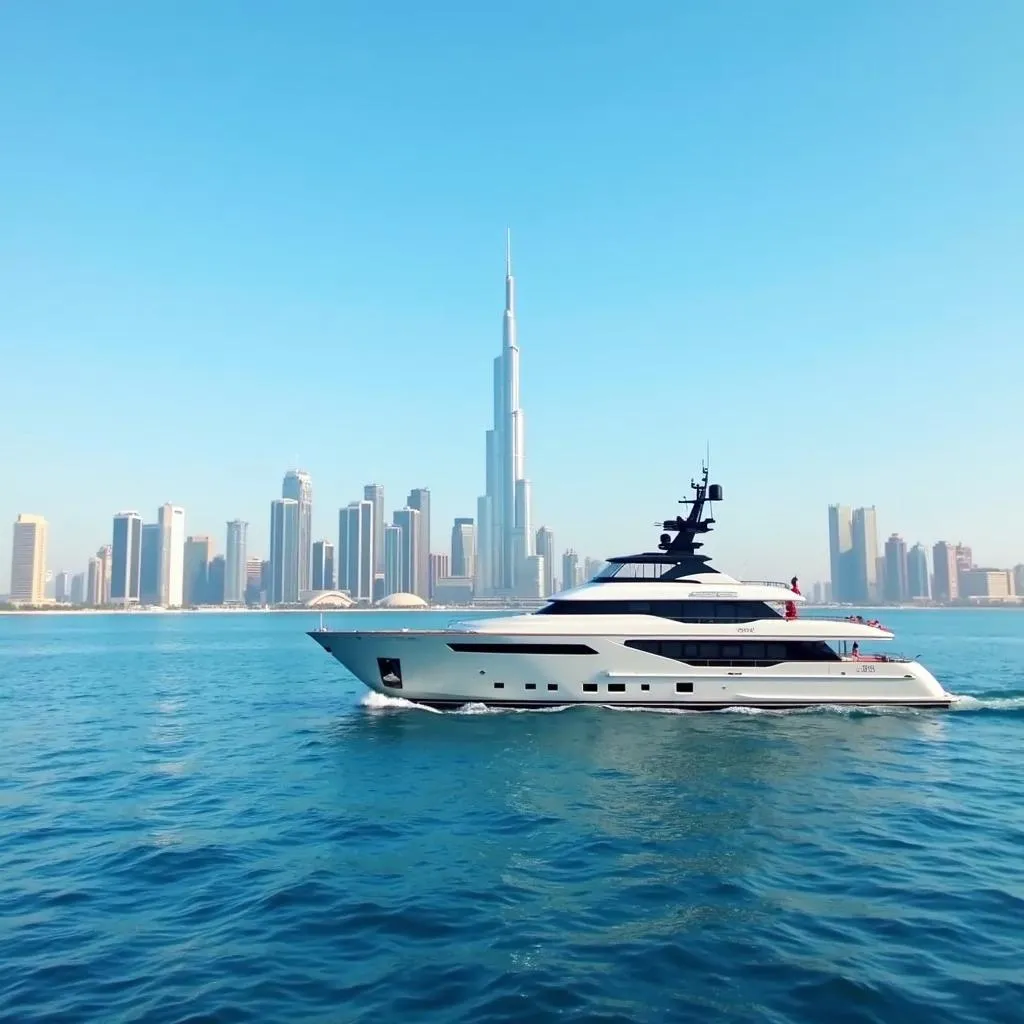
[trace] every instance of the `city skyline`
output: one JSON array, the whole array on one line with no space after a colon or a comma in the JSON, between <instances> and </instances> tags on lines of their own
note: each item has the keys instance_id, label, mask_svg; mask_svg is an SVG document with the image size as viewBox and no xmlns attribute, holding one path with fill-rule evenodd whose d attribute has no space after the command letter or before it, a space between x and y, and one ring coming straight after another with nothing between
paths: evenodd
<instances>
[{"instance_id":1,"label":"city skyline","mask_svg":"<svg viewBox=\"0 0 1024 1024\"><path fill-rule=\"evenodd\" d=\"M407 498L423 506L398 508L384 528L384 572L374 571L374 502L364 497L339 510L339 544L321 538L311 543L311 589L299 592L299 499L276 499L271 503L269 560L247 554L248 523L236 519L226 523L225 554L218 554L210 536L184 535L185 509L167 503L158 509L156 523L145 523L137 511L113 515L111 544L100 547L82 571L47 568L48 522L40 515L20 514L13 525L10 598L30 605L50 601L91 605L160 605L171 608L207 604L299 604L318 593L345 590L359 603L369 604L403 590L433 601L461 603L496 596L486 590L472 593L478 581L452 572L476 562L474 522L469 517L456 517L450 531L450 548L427 552L427 582L422 581L423 508L429 513L429 489L414 488ZM978 564L972 546L961 541L909 542L896 531L880 544L876 507L828 506L830 572L825 581L805 582L805 593L814 601L866 606L928 602L944 604L975 600L1000 601L1024 596L1024 562L1005 565ZM559 555L552 531L543 526L536 531L537 554L527 565L533 588L506 598L540 598L579 584L601 570L603 559L579 556L571 546ZM384 500L381 485L367 485L363 492ZM306 473L305 489L311 494L311 480Z\"/></svg>"},{"instance_id":2,"label":"city skyline","mask_svg":"<svg viewBox=\"0 0 1024 1024\"><path fill-rule=\"evenodd\" d=\"M501 351L492 364L493 419L485 434L485 494L477 500L477 517L455 516L448 551L438 550L432 524L430 487L413 487L385 527L386 490L379 482L362 485L362 496L338 508L336 543L315 533L313 477L306 469L288 469L270 509L267 559L260 562L259 585L252 580L246 520L228 520L224 555L218 555L210 535L185 535L185 508L165 502L157 510L156 523L145 523L137 512L118 513L113 520L110 567L99 565L100 551L78 574L62 566L53 590L67 600L73 590L94 604L102 591L116 603L180 607L186 604L263 602L290 605L302 603L310 594L338 589L364 606L402 590L428 601L435 599L535 599L572 586L594 574L602 559L582 558L569 546L559 557L552 529L543 525L533 531L531 484L525 473L525 436L510 229L506 229ZM954 558L943 541L932 545L933 572L929 573L927 553L919 542L909 550L901 536L893 532L881 549L876 507L829 505L827 596L836 602L862 605L930 599L952 601L961 596L1001 596L1015 593L1014 572L977 568L970 548L956 546ZM11 592L38 594L38 586L27 583L26 564L38 578L38 557L46 558L48 531L43 518L23 515L16 522L12 553ZM24 541L30 531L41 532L42 543ZM825 594L819 581L814 594Z\"/></svg>"},{"instance_id":3,"label":"city skyline","mask_svg":"<svg viewBox=\"0 0 1024 1024\"><path fill-rule=\"evenodd\" d=\"M0 180L6 230L0 240L0 367L12 440L0 453L0 523L32 511L48 518L52 566L81 566L118 508L154 509L169 498L187 510L189 532L221 539L225 520L246 520L262 550L266 507L286 466L304 467L317 483L312 535L334 538L336 512L373 480L395 501L421 483L431 488L435 546L455 516L474 516L493 397L481 378L495 347L495 259L506 224L513 225L530 478L538 506L533 522L595 557L649 546L650 524L670 513L710 440L713 470L728 494L710 550L724 567L749 576L827 577L820 510L839 496L879 509L880 536L976 537L978 561L1005 565L1018 559L1018 523L1024 520L1024 481L1012 473L1024 412L993 385L1020 376L1024 314L1016 244L1023 231L1016 98L1024 89L1024 70L1010 44L1024 31L1024 8L1001 4L900 17L894 8L809 5L796 32L750 3L736 11L657 3L641 22L600 4L586 17L557 16L527 0L514 20L484 8L440 34L425 9L368 10L354 23L328 4L313 21L265 6L244 21L205 8L195 14L193 75L177 73L174 13L155 7L64 12L60 33L34 4L5 5L0 22L14 44L1 69L0 111L12 129ZM992 499L966 511L949 493L953 469ZM789 493L783 532L763 513ZM117 396L84 412L87 394ZM784 408L792 422L770 430ZM551 32L527 31L538 17Z\"/></svg>"}]
</instances>

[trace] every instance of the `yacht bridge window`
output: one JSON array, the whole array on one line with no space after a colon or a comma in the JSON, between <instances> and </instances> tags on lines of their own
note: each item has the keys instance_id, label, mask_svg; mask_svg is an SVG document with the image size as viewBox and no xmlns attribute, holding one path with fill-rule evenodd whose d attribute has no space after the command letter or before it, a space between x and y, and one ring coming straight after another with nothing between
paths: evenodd
<instances>
[{"instance_id":1,"label":"yacht bridge window","mask_svg":"<svg viewBox=\"0 0 1024 1024\"><path fill-rule=\"evenodd\" d=\"M737 666L766 667L785 662L832 662L841 660L832 646L823 641L776 641L758 642L736 641L699 641L637 639L626 641L624 646L696 666Z\"/></svg>"}]
</instances>

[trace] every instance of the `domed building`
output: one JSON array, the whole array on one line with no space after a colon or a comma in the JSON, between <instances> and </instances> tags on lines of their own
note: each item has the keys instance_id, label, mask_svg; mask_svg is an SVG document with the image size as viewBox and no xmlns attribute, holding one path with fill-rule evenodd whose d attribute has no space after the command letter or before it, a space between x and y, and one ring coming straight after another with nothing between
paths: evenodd
<instances>
[{"instance_id":1,"label":"domed building","mask_svg":"<svg viewBox=\"0 0 1024 1024\"><path fill-rule=\"evenodd\" d=\"M346 609L352 607L355 603L349 594L343 591L316 591L305 602L306 608L321 609Z\"/></svg>"},{"instance_id":2,"label":"domed building","mask_svg":"<svg viewBox=\"0 0 1024 1024\"><path fill-rule=\"evenodd\" d=\"M428 603L422 598L414 594L403 592L398 592L387 596L377 601L375 607L382 609L399 610L407 610L424 609L428 607Z\"/></svg>"}]
</instances>

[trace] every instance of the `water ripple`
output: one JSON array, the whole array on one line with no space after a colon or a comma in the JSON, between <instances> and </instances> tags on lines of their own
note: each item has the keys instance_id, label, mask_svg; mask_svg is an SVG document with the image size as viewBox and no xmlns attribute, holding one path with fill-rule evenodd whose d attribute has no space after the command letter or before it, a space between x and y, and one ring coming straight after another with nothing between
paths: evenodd
<instances>
[{"instance_id":1,"label":"water ripple","mask_svg":"<svg viewBox=\"0 0 1024 1024\"><path fill-rule=\"evenodd\" d=\"M444 714L367 693L303 636L298 616L102 616L62 620L0 618L0 700L7 728L0 752L0 914L5 948L0 975L0 1020L137 1022L413 1021L461 1022L874 1021L1018 1021L1024 1000L1021 750L1024 615L914 612L901 625L961 696L952 712L857 709L703 713L565 708L496 712L475 705Z\"/></svg>"}]
</instances>

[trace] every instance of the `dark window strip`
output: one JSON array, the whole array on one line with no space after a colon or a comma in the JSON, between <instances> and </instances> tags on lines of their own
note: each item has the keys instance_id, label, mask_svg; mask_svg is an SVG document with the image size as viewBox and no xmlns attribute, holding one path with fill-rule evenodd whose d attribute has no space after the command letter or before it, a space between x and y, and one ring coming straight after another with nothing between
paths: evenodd
<instances>
[{"instance_id":1,"label":"dark window strip","mask_svg":"<svg viewBox=\"0 0 1024 1024\"><path fill-rule=\"evenodd\" d=\"M593 648L583 644L529 643L485 643L481 642L463 643L454 642L447 644L452 651L460 653L499 654L534 654L557 655L593 655L597 653Z\"/></svg>"}]
</instances>

